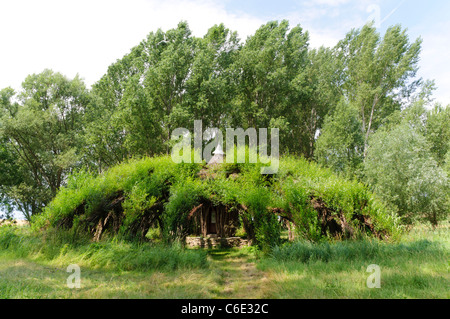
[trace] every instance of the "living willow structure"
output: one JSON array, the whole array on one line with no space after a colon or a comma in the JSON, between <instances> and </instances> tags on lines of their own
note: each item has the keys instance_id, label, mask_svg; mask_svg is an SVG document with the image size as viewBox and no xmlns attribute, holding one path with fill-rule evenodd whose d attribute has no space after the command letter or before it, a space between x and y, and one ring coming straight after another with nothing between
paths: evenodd
<instances>
[{"instance_id":1,"label":"living willow structure","mask_svg":"<svg viewBox=\"0 0 450 319\"><path fill-rule=\"evenodd\" d=\"M330 171L302 158L290 157L281 158L278 174L263 175L259 172L263 164L220 164L209 166L205 164L174 164L170 157L153 157L132 161L118 165L99 175L83 171L71 176L42 214L34 218L34 229L65 229L88 234L96 241L105 236L121 236L132 239L149 240L146 235L151 228L159 228L162 240L169 242L179 241L184 242L187 236L205 236L212 234L221 237L235 236L238 229L252 243L261 247L270 247L279 243L282 230L287 229L290 239L301 238L315 241L327 238L349 239L364 236L386 239L395 236L399 230L396 218L365 185L338 177Z\"/></svg>"}]
</instances>

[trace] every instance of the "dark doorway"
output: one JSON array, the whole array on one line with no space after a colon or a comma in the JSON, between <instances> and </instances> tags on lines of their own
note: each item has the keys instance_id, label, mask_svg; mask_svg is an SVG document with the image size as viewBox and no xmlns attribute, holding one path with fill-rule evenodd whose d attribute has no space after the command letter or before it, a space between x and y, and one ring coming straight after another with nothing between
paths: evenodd
<instances>
[{"instance_id":1,"label":"dark doorway","mask_svg":"<svg viewBox=\"0 0 450 319\"><path fill-rule=\"evenodd\" d=\"M216 213L215 211L211 211L210 216L208 233L213 234L217 234L216 221Z\"/></svg>"}]
</instances>

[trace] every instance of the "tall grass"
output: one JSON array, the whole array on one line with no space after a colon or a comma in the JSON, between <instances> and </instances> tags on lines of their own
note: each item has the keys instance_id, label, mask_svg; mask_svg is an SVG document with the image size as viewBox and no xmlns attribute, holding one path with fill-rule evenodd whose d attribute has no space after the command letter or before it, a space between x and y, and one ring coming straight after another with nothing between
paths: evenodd
<instances>
[{"instance_id":1,"label":"tall grass","mask_svg":"<svg viewBox=\"0 0 450 319\"><path fill-rule=\"evenodd\" d=\"M391 242L367 239L363 240L339 242L323 242L315 243L300 241L273 248L272 255L263 256L258 263L258 268L269 273L272 280L268 294L268 298L378 298L399 299L410 298L433 299L448 299L450 278L448 271L448 263L450 255L450 231L448 224L437 230L426 229L421 225L404 235L396 242ZM371 289L366 285L371 273L367 267L374 264L380 267L381 289Z\"/></svg>"},{"instance_id":2,"label":"tall grass","mask_svg":"<svg viewBox=\"0 0 450 319\"><path fill-rule=\"evenodd\" d=\"M146 198L158 198L162 196L168 185L174 182L175 178L182 179L190 176L199 169L199 165L179 164L173 163L168 156L163 156L130 161L122 163L111 168L102 174L98 175L91 172L82 171L75 173L68 178L67 185L61 188L56 196L40 215L34 216L32 225L34 229L38 230L48 225L55 226L65 217L72 216L78 206L84 203L85 207L84 213L88 215L92 213L110 197L122 191L126 196L125 207L131 216L135 211L134 207L142 203L142 195Z\"/></svg>"},{"instance_id":3,"label":"tall grass","mask_svg":"<svg viewBox=\"0 0 450 319\"><path fill-rule=\"evenodd\" d=\"M279 262L295 262L306 263L318 261L326 262L333 261L377 260L384 260L392 258L401 258L418 257L425 258L429 256L436 258L448 256L448 251L442 243L430 241L426 239L415 241L408 243L386 243L375 240L366 240L339 242L330 243L328 242L315 243L300 241L280 247L275 247L270 254L270 258Z\"/></svg>"},{"instance_id":4,"label":"tall grass","mask_svg":"<svg viewBox=\"0 0 450 319\"><path fill-rule=\"evenodd\" d=\"M70 264L77 264L81 267L87 267L93 269L105 269L131 271L150 271L154 270L169 271L177 269L203 268L208 267L207 256L206 252L201 250L188 250L176 245L169 246L125 241L114 239L106 239L99 242L91 242L88 238L76 236L69 231L51 231L41 234L37 234L25 228L2 226L0 230L0 256L14 258L21 258L49 262L53 265L66 267Z\"/></svg>"}]
</instances>

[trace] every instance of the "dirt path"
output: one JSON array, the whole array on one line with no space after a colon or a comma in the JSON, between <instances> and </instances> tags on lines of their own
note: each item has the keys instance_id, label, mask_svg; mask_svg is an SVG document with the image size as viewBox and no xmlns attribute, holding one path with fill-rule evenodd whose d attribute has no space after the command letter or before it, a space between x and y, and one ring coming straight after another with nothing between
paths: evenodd
<instances>
[{"instance_id":1,"label":"dirt path","mask_svg":"<svg viewBox=\"0 0 450 319\"><path fill-rule=\"evenodd\" d=\"M211 266L217 274L218 282L219 286L217 292L217 298L255 299L263 298L266 291L265 287L266 287L268 280L266 274L256 268L256 265L251 256L230 250L219 250L209 252L209 258L211 262Z\"/></svg>"}]
</instances>

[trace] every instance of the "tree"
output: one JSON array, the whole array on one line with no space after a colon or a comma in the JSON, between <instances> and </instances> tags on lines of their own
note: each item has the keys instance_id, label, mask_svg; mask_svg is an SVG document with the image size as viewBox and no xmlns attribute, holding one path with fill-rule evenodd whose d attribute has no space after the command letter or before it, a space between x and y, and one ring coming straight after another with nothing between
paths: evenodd
<instances>
[{"instance_id":1,"label":"tree","mask_svg":"<svg viewBox=\"0 0 450 319\"><path fill-rule=\"evenodd\" d=\"M186 122L190 115L189 110L185 102L188 87L187 82L192 73L192 65L196 50L196 38L191 36L191 32L186 22L180 22L177 28L164 32L160 30L151 33L128 54L109 67L107 73L92 87L93 101L87 110L85 138L87 143L93 145L89 155L95 160L91 164L100 170L134 156L150 156L169 151L171 130Z\"/></svg>"},{"instance_id":2,"label":"tree","mask_svg":"<svg viewBox=\"0 0 450 319\"><path fill-rule=\"evenodd\" d=\"M450 176L450 150L449 150L446 155L445 159L444 168L447 173L448 176ZM450 143L450 142L448 143L449 145ZM447 146L450 147L450 145Z\"/></svg>"},{"instance_id":3,"label":"tree","mask_svg":"<svg viewBox=\"0 0 450 319\"><path fill-rule=\"evenodd\" d=\"M355 176L361 168L363 160L363 150L364 138L360 129L361 125L357 109L348 104L344 99L341 99L334 112L326 117L320 135L317 140L316 145L315 157L318 163L331 168L335 171L349 177Z\"/></svg>"},{"instance_id":4,"label":"tree","mask_svg":"<svg viewBox=\"0 0 450 319\"><path fill-rule=\"evenodd\" d=\"M241 48L236 32L232 32L222 24L211 27L202 39L196 39L195 50L195 56L191 68L190 74L186 82L186 95L183 102L183 106L189 115L186 117L188 121L184 127L188 127L192 128L194 120L202 120L204 127L211 127L220 128L225 134L225 129L229 123L231 114L233 114L233 101L237 88L237 83L231 68Z\"/></svg>"},{"instance_id":5,"label":"tree","mask_svg":"<svg viewBox=\"0 0 450 319\"><path fill-rule=\"evenodd\" d=\"M434 226L448 215L449 208L448 196L450 188L448 175L436 162L432 156L426 138L407 122L405 121L390 130L381 129L371 137L369 151L364 166L364 170L367 181L374 189L377 194L389 203L396 206L404 222L410 223L416 220L424 219L429 221Z\"/></svg>"},{"instance_id":6,"label":"tree","mask_svg":"<svg viewBox=\"0 0 450 319\"><path fill-rule=\"evenodd\" d=\"M431 151L438 165L443 166L445 162L445 155L449 152L450 148L450 107L448 106L445 108L438 104L436 104L433 109L429 110L427 113L426 128L425 126L426 131L425 135L431 147Z\"/></svg>"},{"instance_id":7,"label":"tree","mask_svg":"<svg viewBox=\"0 0 450 319\"><path fill-rule=\"evenodd\" d=\"M361 123L361 130L364 135L364 158L368 151L368 143L370 135L378 129L383 119L401 108L401 98L411 96L422 80L413 80L417 72L421 42L420 38L410 44L406 32L398 25L388 28L382 40L372 24L367 24L363 28L349 32L343 40L339 42L335 49L338 58L343 64L342 70L343 90L350 103L358 107L360 111Z\"/></svg>"},{"instance_id":8,"label":"tree","mask_svg":"<svg viewBox=\"0 0 450 319\"><path fill-rule=\"evenodd\" d=\"M8 195L8 189L15 183L20 180L20 176L18 173L18 168L15 164L14 157L11 151L7 146L7 139L2 137L0 144L0 219L7 219L11 218L14 206L12 199ZM0 91L0 97L5 97L8 89Z\"/></svg>"},{"instance_id":9,"label":"tree","mask_svg":"<svg viewBox=\"0 0 450 319\"><path fill-rule=\"evenodd\" d=\"M91 167L95 167L100 172L106 168L125 160L133 155L127 145L132 147L135 154L140 154L136 148L146 148L141 145L137 147L130 138L130 131L134 130L137 125L133 121L149 106L141 103L146 103L146 97L139 93L134 101L130 101L133 91L140 90L136 86L136 79L141 79L145 71L145 66L149 64L149 55L144 40L121 59L109 66L107 72L98 82L93 85L91 92L91 98L85 113L84 143L90 146L85 155L89 162ZM160 121L153 112L143 117L153 116L153 122L159 125ZM159 144L154 145L145 150L151 154ZM124 98L133 104L128 108L126 103L122 101ZM140 111L131 111L131 108L136 108Z\"/></svg>"},{"instance_id":10,"label":"tree","mask_svg":"<svg viewBox=\"0 0 450 319\"><path fill-rule=\"evenodd\" d=\"M42 73L28 76L22 84L22 91L16 96L10 88L2 91L0 136L5 142L4 147L14 159L13 164L19 177L12 183L1 182L3 187L8 187L7 195L24 214L29 219L32 214L37 214L48 201L55 195L68 173L75 167L81 165L81 145L80 134L82 130L82 116L88 101L88 93L83 81L77 76L71 80L58 73L45 69ZM17 99L16 103L11 101Z\"/></svg>"},{"instance_id":11,"label":"tree","mask_svg":"<svg viewBox=\"0 0 450 319\"><path fill-rule=\"evenodd\" d=\"M305 67L303 72L299 72L291 85L292 91L290 95L298 95L298 106L293 107L288 119L291 124L293 134L290 139L289 150L297 150L307 158L314 158L315 144L317 135L324 123L325 117L333 112L342 96L340 87L339 68L340 67L335 58L331 49L321 47L319 50L313 49L308 52L308 62ZM292 144L293 140L297 144Z\"/></svg>"},{"instance_id":12,"label":"tree","mask_svg":"<svg viewBox=\"0 0 450 319\"><path fill-rule=\"evenodd\" d=\"M432 100L421 97L413 101L404 110L395 112L388 117L384 119L383 126L386 129L391 129L403 122L407 123L419 133L425 137L430 149L431 154L439 166L442 167L445 165L445 157L450 148L449 149L450 133L450 107L443 108L440 104L431 104Z\"/></svg>"},{"instance_id":13,"label":"tree","mask_svg":"<svg viewBox=\"0 0 450 319\"><path fill-rule=\"evenodd\" d=\"M186 95L187 83L190 74L195 52L195 42L188 25L186 22L180 22L177 28L169 30L164 34L159 33L155 37L149 38L148 43L153 47L161 47L160 52L155 60L151 60L150 65L145 74L144 85L149 97L151 98L152 107L158 112L161 119L162 139L166 147L166 152L168 155L170 147L169 143L172 130L178 127L186 113L183 102Z\"/></svg>"},{"instance_id":14,"label":"tree","mask_svg":"<svg viewBox=\"0 0 450 319\"><path fill-rule=\"evenodd\" d=\"M296 78L303 72L308 62L308 36L299 25L289 30L289 23L284 19L282 22L272 21L260 27L253 36L249 37L237 56L232 68L237 85L237 92L233 102L234 110L230 113L231 121L230 126L246 128L250 127L259 128L269 128L276 124L281 126L280 137L280 143L284 151L290 150L291 152L302 151L302 142L309 143L298 136L299 127L303 128L301 123L302 102L305 98L299 87L300 80ZM295 87L298 92L293 92Z\"/></svg>"}]
</instances>

